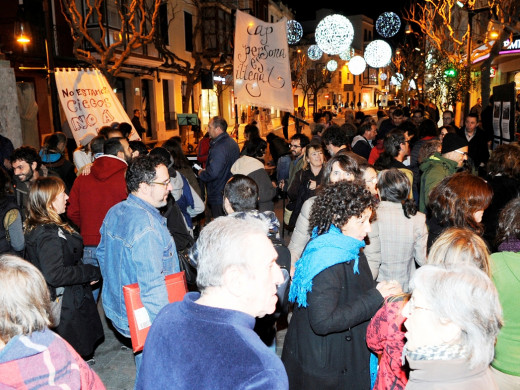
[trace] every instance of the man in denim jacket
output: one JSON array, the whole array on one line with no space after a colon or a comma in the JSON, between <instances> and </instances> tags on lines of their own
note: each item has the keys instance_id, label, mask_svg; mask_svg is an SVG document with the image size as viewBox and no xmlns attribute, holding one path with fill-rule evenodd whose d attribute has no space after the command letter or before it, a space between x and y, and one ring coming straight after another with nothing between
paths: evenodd
<instances>
[{"instance_id":1,"label":"man in denim jacket","mask_svg":"<svg viewBox=\"0 0 520 390\"><path fill-rule=\"evenodd\" d=\"M168 297L164 277L180 270L175 244L166 225L166 219L160 215L158 209L166 204L168 194L171 189L170 179L167 167L154 157L141 156L135 158L130 164L126 173L126 181L129 193L127 200L118 203L109 210L100 229L101 239L96 252L104 282L102 297L105 314L112 322L116 330L126 338L130 338L129 327L122 286L138 282L140 290L140 296L149 318L149 322L153 322L158 313L168 302ZM138 374L142 354L138 353L135 357Z\"/></svg>"}]
</instances>

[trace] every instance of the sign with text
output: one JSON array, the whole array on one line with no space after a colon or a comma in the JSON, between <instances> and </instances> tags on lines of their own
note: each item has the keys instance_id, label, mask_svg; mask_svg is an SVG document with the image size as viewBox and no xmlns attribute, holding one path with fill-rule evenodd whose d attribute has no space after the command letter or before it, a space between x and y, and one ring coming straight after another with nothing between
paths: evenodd
<instances>
[{"instance_id":1,"label":"sign with text","mask_svg":"<svg viewBox=\"0 0 520 390\"><path fill-rule=\"evenodd\" d=\"M268 108L275 107L283 111L294 112L294 107L286 27L286 17L276 23L267 23L248 14L237 10L236 17L234 60L234 90L239 103Z\"/></svg>"},{"instance_id":2,"label":"sign with text","mask_svg":"<svg viewBox=\"0 0 520 390\"><path fill-rule=\"evenodd\" d=\"M96 69L65 68L67 69L56 69L55 74L57 88L60 101L74 137L78 145L81 138L88 133L97 134L100 128L104 126L109 126L114 122L127 122L131 125L131 121L103 74ZM132 128L130 140L139 139L137 132Z\"/></svg>"}]
</instances>

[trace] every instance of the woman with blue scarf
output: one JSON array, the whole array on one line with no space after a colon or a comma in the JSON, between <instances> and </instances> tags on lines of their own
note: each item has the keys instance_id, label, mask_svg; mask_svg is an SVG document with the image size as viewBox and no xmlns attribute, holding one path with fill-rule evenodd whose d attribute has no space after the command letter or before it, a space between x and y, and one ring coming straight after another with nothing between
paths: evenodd
<instances>
[{"instance_id":1,"label":"woman with blue scarf","mask_svg":"<svg viewBox=\"0 0 520 390\"><path fill-rule=\"evenodd\" d=\"M296 263L296 269L288 298L295 303L293 314L285 340L282 357L289 379L290 389L339 389L370 390L370 352L364 339L369 321L381 305L385 297L402 292L398 282L381 282L376 286L365 256L361 250L365 246L364 239L370 228L370 219L376 206L375 199L363 185L346 182L340 182L324 187L317 197L311 211L310 224L313 228L311 240L307 245L300 260Z\"/></svg>"}]
</instances>

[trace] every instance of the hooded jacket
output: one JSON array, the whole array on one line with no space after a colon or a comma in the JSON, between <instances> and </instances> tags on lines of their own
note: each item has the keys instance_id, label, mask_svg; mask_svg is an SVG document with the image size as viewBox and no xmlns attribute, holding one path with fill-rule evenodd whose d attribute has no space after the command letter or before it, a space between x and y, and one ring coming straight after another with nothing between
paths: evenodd
<instances>
[{"instance_id":1,"label":"hooded jacket","mask_svg":"<svg viewBox=\"0 0 520 390\"><path fill-rule=\"evenodd\" d=\"M90 174L85 176L81 175L77 178L71 190L69 200L69 205L67 209L67 215L73 223L77 225L83 238L85 246L98 246L100 239L100 235L99 231L104 218L106 214L111 207L127 198L127 190L125 178L127 163L123 160L117 157L109 155L103 155L94 161Z\"/></svg>"},{"instance_id":2,"label":"hooded jacket","mask_svg":"<svg viewBox=\"0 0 520 390\"><path fill-rule=\"evenodd\" d=\"M419 209L422 213L426 213L426 208L429 203L429 195L432 189L444 178L456 172L458 168L458 165L456 161L443 157L441 154L436 152L429 158L420 164L420 169L422 172L420 188L420 192Z\"/></svg>"},{"instance_id":3,"label":"hooded jacket","mask_svg":"<svg viewBox=\"0 0 520 390\"><path fill-rule=\"evenodd\" d=\"M255 158L247 156L242 156L231 166L231 172L233 175L238 174L246 175L255 181L259 189L258 209L260 212L267 211L274 211L274 204L273 199L276 194L276 189L272 184L262 162Z\"/></svg>"}]
</instances>

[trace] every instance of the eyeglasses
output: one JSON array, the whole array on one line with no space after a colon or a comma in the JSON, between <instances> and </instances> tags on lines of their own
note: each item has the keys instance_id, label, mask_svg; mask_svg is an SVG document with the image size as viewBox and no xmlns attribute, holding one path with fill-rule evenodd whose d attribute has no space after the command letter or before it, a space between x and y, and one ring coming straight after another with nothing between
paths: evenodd
<instances>
[{"instance_id":1,"label":"eyeglasses","mask_svg":"<svg viewBox=\"0 0 520 390\"><path fill-rule=\"evenodd\" d=\"M467 152L463 152L458 150L454 150L454 152L458 153L464 156L468 156L468 153Z\"/></svg>"},{"instance_id":2,"label":"eyeglasses","mask_svg":"<svg viewBox=\"0 0 520 390\"><path fill-rule=\"evenodd\" d=\"M153 182L155 181L148 183L151 184L155 184L160 185L166 187L170 184L170 179L166 180L168 181L160 182Z\"/></svg>"},{"instance_id":3,"label":"eyeglasses","mask_svg":"<svg viewBox=\"0 0 520 390\"><path fill-rule=\"evenodd\" d=\"M301 148L301 146L300 145L290 144L290 148L295 148L293 149Z\"/></svg>"}]
</instances>

